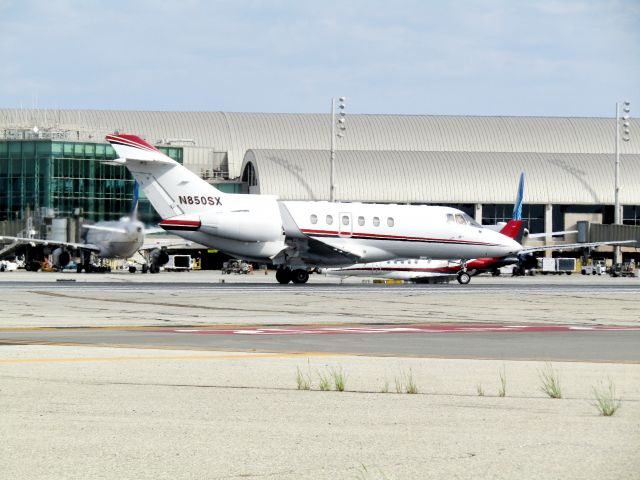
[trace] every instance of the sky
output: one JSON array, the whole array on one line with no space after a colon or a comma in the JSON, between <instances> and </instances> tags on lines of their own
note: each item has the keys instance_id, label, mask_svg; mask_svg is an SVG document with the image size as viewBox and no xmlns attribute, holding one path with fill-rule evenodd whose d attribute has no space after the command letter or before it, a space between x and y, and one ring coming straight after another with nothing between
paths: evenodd
<instances>
[{"instance_id":1,"label":"sky","mask_svg":"<svg viewBox=\"0 0 640 480\"><path fill-rule=\"evenodd\" d=\"M597 117L614 116L616 101L629 100L640 115L640 0L460 0L456 1L408 0L381 1L375 0L182 0L0 0L0 108L23 108L321 113L330 111L331 97L346 96L348 113L444 115L571 116Z\"/></svg>"}]
</instances>

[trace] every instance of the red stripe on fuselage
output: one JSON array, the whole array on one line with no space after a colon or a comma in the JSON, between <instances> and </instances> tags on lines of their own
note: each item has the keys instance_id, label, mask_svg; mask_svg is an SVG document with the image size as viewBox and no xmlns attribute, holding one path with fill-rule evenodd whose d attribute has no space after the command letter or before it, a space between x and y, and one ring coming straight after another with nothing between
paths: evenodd
<instances>
[{"instance_id":1,"label":"red stripe on fuselage","mask_svg":"<svg viewBox=\"0 0 640 480\"><path fill-rule=\"evenodd\" d=\"M453 244L463 244L489 246L501 246L498 244L450 239L443 239L423 237L416 237L396 235L355 232L351 233L347 232L342 232L325 230L305 229L301 229L302 233L312 236L316 235L335 236L347 236L359 238L378 240L398 240L422 242Z\"/></svg>"}]
</instances>

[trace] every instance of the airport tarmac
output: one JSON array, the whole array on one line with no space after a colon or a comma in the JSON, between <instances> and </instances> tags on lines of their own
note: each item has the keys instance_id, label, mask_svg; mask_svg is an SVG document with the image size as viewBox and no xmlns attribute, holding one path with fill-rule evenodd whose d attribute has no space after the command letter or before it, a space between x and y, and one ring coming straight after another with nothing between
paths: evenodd
<instances>
[{"instance_id":1,"label":"airport tarmac","mask_svg":"<svg viewBox=\"0 0 640 480\"><path fill-rule=\"evenodd\" d=\"M467 478L640 478L637 451L640 440L639 279L596 277L473 278L471 285L378 285L313 276L307 286L269 284L270 276L223 276L209 271L148 276L117 273L106 275L46 274L13 272L0 275L0 407L2 411L0 466L4 478L356 478L360 479ZM594 406L594 388L605 389L611 380L623 405L613 417L601 417ZM540 374L550 368L559 374L564 398L551 400L541 390ZM330 379L333 371L346 375L345 392L319 391L322 379ZM311 391L298 391L298 377L311 383ZM397 393L412 381L418 394ZM506 383L505 397L499 396L502 375Z\"/></svg>"}]
</instances>

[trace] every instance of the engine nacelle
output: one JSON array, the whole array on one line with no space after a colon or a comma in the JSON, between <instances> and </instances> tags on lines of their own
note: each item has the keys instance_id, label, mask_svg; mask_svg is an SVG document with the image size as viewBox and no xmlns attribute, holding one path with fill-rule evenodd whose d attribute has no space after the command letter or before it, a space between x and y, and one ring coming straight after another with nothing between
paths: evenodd
<instances>
[{"instance_id":1,"label":"engine nacelle","mask_svg":"<svg viewBox=\"0 0 640 480\"><path fill-rule=\"evenodd\" d=\"M158 248L151 251L149 255L151 263L160 266L165 265L169 260L169 256L166 250Z\"/></svg>"},{"instance_id":2,"label":"engine nacelle","mask_svg":"<svg viewBox=\"0 0 640 480\"><path fill-rule=\"evenodd\" d=\"M62 248L57 248L51 253L52 259L52 264L57 267L62 268L69 264L71 260L71 256L70 253Z\"/></svg>"},{"instance_id":3,"label":"engine nacelle","mask_svg":"<svg viewBox=\"0 0 640 480\"><path fill-rule=\"evenodd\" d=\"M282 221L276 205L276 209L268 208L257 210L252 210L216 212L206 212L200 215L200 219L201 223L200 230L204 232L218 237L247 242L264 242L277 240L281 238L282 234Z\"/></svg>"}]
</instances>

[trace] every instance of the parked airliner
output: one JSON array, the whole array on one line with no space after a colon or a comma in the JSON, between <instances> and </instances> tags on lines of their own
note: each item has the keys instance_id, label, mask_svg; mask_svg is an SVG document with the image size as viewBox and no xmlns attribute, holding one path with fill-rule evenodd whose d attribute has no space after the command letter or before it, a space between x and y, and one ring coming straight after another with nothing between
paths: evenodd
<instances>
[{"instance_id":1,"label":"parked airliner","mask_svg":"<svg viewBox=\"0 0 640 480\"><path fill-rule=\"evenodd\" d=\"M324 274L344 277L349 276L364 276L403 280L419 283L440 281L455 278L462 284L469 284L472 275L488 272L498 276L500 267L515 264L514 272L523 272L527 269L535 267L538 259L532 253L547 250L572 250L611 244L619 244L630 243L629 240L624 242L597 242L566 244L524 248L515 255L502 257L480 258L466 261L460 260L438 260L409 258L390 260L383 262L360 263L349 266L321 269ZM509 222L485 226L491 229L499 229L501 233L520 242L523 237L522 212L524 193L524 172L520 177L512 218ZM549 235L563 235L577 231L558 231ZM528 238L546 236L546 234L528 234Z\"/></svg>"},{"instance_id":2,"label":"parked airliner","mask_svg":"<svg viewBox=\"0 0 640 480\"><path fill-rule=\"evenodd\" d=\"M305 283L309 279L308 267L349 265L355 263L382 261L396 258L425 257L437 259L460 258L465 259L514 255L522 248L518 242L497 232L484 228L460 210L446 207L382 204L346 203L319 201L281 201L270 195L226 194L220 191L137 136L125 134L114 134L106 137L118 154L116 161L129 169L162 219L160 227L200 244L217 249L234 257L278 265L277 280L281 283Z\"/></svg>"},{"instance_id":3,"label":"parked airliner","mask_svg":"<svg viewBox=\"0 0 640 480\"><path fill-rule=\"evenodd\" d=\"M137 220L138 188L136 184L134 196L134 206L131 217L123 217L117 221L104 221L93 224L83 224L83 242L78 243L26 237L0 236L0 241L7 240L17 245L22 244L40 245L48 247L55 247L51 253L51 261L53 268L62 269L70 263L73 254L78 253L81 261L77 264L77 272L92 271L91 255L101 259L127 259L133 256L136 252L140 252L147 262L143 267L143 272L148 270L152 273L160 272L160 267L168 262L169 258L165 247L149 242L145 245L145 234L156 233L164 230L156 228L147 229L141 221ZM134 274L136 266L129 266L129 271Z\"/></svg>"}]
</instances>

